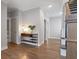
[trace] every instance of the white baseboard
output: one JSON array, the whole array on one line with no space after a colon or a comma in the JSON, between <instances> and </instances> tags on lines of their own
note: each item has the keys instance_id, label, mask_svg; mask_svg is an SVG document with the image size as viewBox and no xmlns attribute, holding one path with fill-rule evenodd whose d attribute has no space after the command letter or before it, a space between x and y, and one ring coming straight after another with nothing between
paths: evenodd
<instances>
[{"instance_id":1,"label":"white baseboard","mask_svg":"<svg viewBox=\"0 0 79 59\"><path fill-rule=\"evenodd\" d=\"M1 50L2 51L6 49L8 49L7 45L6 47L2 47Z\"/></svg>"},{"instance_id":2,"label":"white baseboard","mask_svg":"<svg viewBox=\"0 0 79 59\"><path fill-rule=\"evenodd\" d=\"M47 39L60 39L60 37L50 37Z\"/></svg>"},{"instance_id":3,"label":"white baseboard","mask_svg":"<svg viewBox=\"0 0 79 59\"><path fill-rule=\"evenodd\" d=\"M43 42L45 41L43 41L39 44L37 45L40 46L45 43Z\"/></svg>"},{"instance_id":4,"label":"white baseboard","mask_svg":"<svg viewBox=\"0 0 79 59\"><path fill-rule=\"evenodd\" d=\"M16 44L21 44L21 42L16 42Z\"/></svg>"}]
</instances>

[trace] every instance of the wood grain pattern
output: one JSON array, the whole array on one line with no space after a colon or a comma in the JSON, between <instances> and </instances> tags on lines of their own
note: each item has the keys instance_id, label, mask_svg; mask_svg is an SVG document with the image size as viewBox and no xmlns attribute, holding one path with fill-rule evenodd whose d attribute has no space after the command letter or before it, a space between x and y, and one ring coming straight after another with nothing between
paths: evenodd
<instances>
[{"instance_id":1,"label":"wood grain pattern","mask_svg":"<svg viewBox=\"0 0 79 59\"><path fill-rule=\"evenodd\" d=\"M53 40L55 39L51 40L49 38L48 42L45 42L42 46L38 47L33 46L24 44L17 45L12 43L9 43L9 48L7 50L3 51L2 51L1 55L1 59L60 59L60 40Z\"/></svg>"},{"instance_id":2,"label":"wood grain pattern","mask_svg":"<svg viewBox=\"0 0 79 59\"><path fill-rule=\"evenodd\" d=\"M77 42L73 41L72 43L72 41L68 41L67 44L67 59L77 59Z\"/></svg>"}]
</instances>

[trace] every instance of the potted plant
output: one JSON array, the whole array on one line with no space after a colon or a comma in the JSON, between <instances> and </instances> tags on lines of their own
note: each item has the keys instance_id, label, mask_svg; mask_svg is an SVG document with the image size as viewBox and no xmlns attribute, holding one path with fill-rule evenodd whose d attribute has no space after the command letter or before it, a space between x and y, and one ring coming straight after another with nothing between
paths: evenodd
<instances>
[{"instance_id":1,"label":"potted plant","mask_svg":"<svg viewBox=\"0 0 79 59\"><path fill-rule=\"evenodd\" d=\"M34 25L29 25L28 27L30 28L31 32L32 33L36 26Z\"/></svg>"}]
</instances>

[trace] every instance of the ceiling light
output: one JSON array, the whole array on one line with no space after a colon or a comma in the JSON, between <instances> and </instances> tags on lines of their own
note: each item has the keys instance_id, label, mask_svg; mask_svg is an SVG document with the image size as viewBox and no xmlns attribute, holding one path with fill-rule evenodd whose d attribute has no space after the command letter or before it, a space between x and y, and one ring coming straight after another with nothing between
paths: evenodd
<instances>
[{"instance_id":1,"label":"ceiling light","mask_svg":"<svg viewBox=\"0 0 79 59\"><path fill-rule=\"evenodd\" d=\"M47 6L50 8L53 6L51 5Z\"/></svg>"},{"instance_id":2,"label":"ceiling light","mask_svg":"<svg viewBox=\"0 0 79 59\"><path fill-rule=\"evenodd\" d=\"M62 12L58 13L61 15L64 13Z\"/></svg>"}]
</instances>

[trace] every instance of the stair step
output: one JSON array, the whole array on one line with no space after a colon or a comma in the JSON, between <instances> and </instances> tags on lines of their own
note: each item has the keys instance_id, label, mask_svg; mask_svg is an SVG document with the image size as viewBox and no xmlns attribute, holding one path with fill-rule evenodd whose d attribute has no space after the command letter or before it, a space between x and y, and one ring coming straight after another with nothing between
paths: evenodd
<instances>
[{"instance_id":1,"label":"stair step","mask_svg":"<svg viewBox=\"0 0 79 59\"><path fill-rule=\"evenodd\" d=\"M69 7L70 9L77 8L77 6L70 7L69 5Z\"/></svg>"},{"instance_id":2,"label":"stair step","mask_svg":"<svg viewBox=\"0 0 79 59\"><path fill-rule=\"evenodd\" d=\"M71 10L75 10L76 9L77 11L77 8L70 8Z\"/></svg>"},{"instance_id":3,"label":"stair step","mask_svg":"<svg viewBox=\"0 0 79 59\"><path fill-rule=\"evenodd\" d=\"M71 12L71 14L74 14L78 12L76 12Z\"/></svg>"},{"instance_id":4,"label":"stair step","mask_svg":"<svg viewBox=\"0 0 79 59\"><path fill-rule=\"evenodd\" d=\"M74 9L76 10L72 10L70 9L71 12L76 11L78 10Z\"/></svg>"},{"instance_id":5,"label":"stair step","mask_svg":"<svg viewBox=\"0 0 79 59\"><path fill-rule=\"evenodd\" d=\"M71 14L76 14L77 12L77 4L76 0L74 1L70 4L69 5L70 10Z\"/></svg>"},{"instance_id":6,"label":"stair step","mask_svg":"<svg viewBox=\"0 0 79 59\"><path fill-rule=\"evenodd\" d=\"M76 3L74 4L69 4L69 6L76 6L78 4Z\"/></svg>"},{"instance_id":7,"label":"stair step","mask_svg":"<svg viewBox=\"0 0 79 59\"><path fill-rule=\"evenodd\" d=\"M77 12L77 10L69 10L72 12Z\"/></svg>"}]
</instances>

